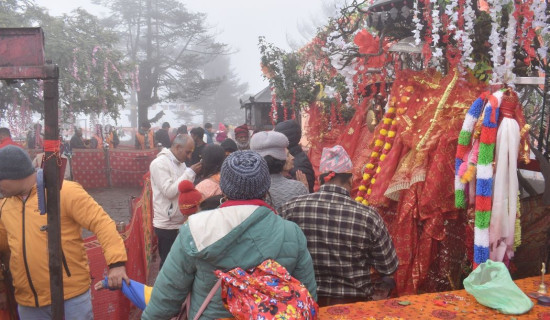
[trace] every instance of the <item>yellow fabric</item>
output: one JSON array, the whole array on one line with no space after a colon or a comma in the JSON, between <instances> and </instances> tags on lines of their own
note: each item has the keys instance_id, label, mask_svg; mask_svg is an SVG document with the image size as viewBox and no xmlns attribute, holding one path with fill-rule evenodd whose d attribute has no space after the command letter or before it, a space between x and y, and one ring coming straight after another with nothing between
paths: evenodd
<instances>
[{"instance_id":1,"label":"yellow fabric","mask_svg":"<svg viewBox=\"0 0 550 320\"><path fill-rule=\"evenodd\" d=\"M146 306L148 304L152 293L153 287L148 286L144 285L144 298Z\"/></svg>"},{"instance_id":2,"label":"yellow fabric","mask_svg":"<svg viewBox=\"0 0 550 320\"><path fill-rule=\"evenodd\" d=\"M51 304L48 260L47 231L41 231L42 226L47 226L47 215L40 215L36 190L34 186L25 203L18 197L7 198L1 210L0 225L0 248L6 249L8 244L11 251L10 265L17 303L26 306L36 307L35 300L28 278L29 276L36 291L39 307ZM69 278L64 267L63 274L64 298L69 299L85 292L90 288L90 274L86 252L81 235L83 227L95 233L103 249L105 259L108 264L127 261L127 256L123 241L116 229L115 223L109 216L78 183L70 181L64 181L60 196L62 250L67 262L67 266L71 275ZM29 274L25 271L28 266ZM23 249L27 250L25 255ZM23 238L23 229L25 233Z\"/></svg>"}]
</instances>

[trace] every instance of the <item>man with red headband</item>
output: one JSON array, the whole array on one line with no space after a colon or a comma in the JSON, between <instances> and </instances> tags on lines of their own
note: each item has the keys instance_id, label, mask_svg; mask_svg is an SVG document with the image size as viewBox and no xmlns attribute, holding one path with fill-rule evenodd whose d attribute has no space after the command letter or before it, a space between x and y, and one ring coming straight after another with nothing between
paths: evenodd
<instances>
[{"instance_id":1,"label":"man with red headband","mask_svg":"<svg viewBox=\"0 0 550 320\"><path fill-rule=\"evenodd\" d=\"M309 250L313 259L316 281L318 285L318 306L323 306L372 300L376 287L371 275L371 266L382 276L380 287L388 282L390 290L393 279L389 276L398 268L398 261L392 240L381 217L374 209L357 202L350 197L350 191L352 187L352 163L347 153L342 146L337 145L332 148L323 148L319 171L321 187L318 192L297 197L283 205L280 212L281 216L299 225L306 236ZM390 293L386 290L386 296Z\"/></svg>"},{"instance_id":2,"label":"man with red headband","mask_svg":"<svg viewBox=\"0 0 550 320\"><path fill-rule=\"evenodd\" d=\"M250 145L249 147L250 141L249 142L250 138L248 127L246 124L242 124L244 125L239 126L234 129L236 143L239 150L246 150L250 149Z\"/></svg>"}]
</instances>

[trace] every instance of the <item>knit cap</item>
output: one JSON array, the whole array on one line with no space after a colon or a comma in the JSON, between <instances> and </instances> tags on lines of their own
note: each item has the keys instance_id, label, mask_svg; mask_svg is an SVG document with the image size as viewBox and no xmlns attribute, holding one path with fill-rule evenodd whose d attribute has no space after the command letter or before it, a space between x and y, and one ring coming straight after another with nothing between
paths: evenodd
<instances>
[{"instance_id":1,"label":"knit cap","mask_svg":"<svg viewBox=\"0 0 550 320\"><path fill-rule=\"evenodd\" d=\"M352 163L350 157L342 146L338 145L331 148L323 148L320 163L319 171L321 174L330 172L339 173L351 173L352 169Z\"/></svg>"},{"instance_id":2,"label":"knit cap","mask_svg":"<svg viewBox=\"0 0 550 320\"><path fill-rule=\"evenodd\" d=\"M0 149L0 180L8 179L9 180L17 180L25 178L29 176L35 172L34 167L30 158L26 151L19 147L12 145L8 145Z\"/></svg>"},{"instance_id":3,"label":"knit cap","mask_svg":"<svg viewBox=\"0 0 550 320\"><path fill-rule=\"evenodd\" d=\"M202 199L202 195L199 191L194 188L193 183L187 180L183 180L178 184L178 189L180 193L178 200L180 211L183 215L190 215L195 213L198 211L199 205Z\"/></svg>"},{"instance_id":4,"label":"knit cap","mask_svg":"<svg viewBox=\"0 0 550 320\"><path fill-rule=\"evenodd\" d=\"M245 151L237 151L230 154L222 164L220 182L220 187L223 193L231 200L239 200L260 199L266 194L270 187L271 182L268 167L266 161L257 153L253 151L247 150Z\"/></svg>"},{"instance_id":5,"label":"knit cap","mask_svg":"<svg viewBox=\"0 0 550 320\"><path fill-rule=\"evenodd\" d=\"M283 133L287 137L289 141L289 149L299 144L302 134L300 125L294 120L287 120L276 124L274 130Z\"/></svg>"},{"instance_id":6,"label":"knit cap","mask_svg":"<svg viewBox=\"0 0 550 320\"><path fill-rule=\"evenodd\" d=\"M287 156L286 149L289 144L288 138L283 134L279 132L273 131L263 131L257 133L253 135L250 141L250 149L257 152L263 157L269 155L276 159L281 160L286 160Z\"/></svg>"}]
</instances>

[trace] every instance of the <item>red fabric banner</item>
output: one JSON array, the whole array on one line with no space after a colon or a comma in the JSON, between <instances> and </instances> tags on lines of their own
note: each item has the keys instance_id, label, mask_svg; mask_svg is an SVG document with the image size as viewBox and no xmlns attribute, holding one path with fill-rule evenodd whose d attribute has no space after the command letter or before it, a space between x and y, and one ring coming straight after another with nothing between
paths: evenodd
<instances>
[{"instance_id":1,"label":"red fabric banner","mask_svg":"<svg viewBox=\"0 0 550 320\"><path fill-rule=\"evenodd\" d=\"M107 171L107 167L105 161L105 155L103 150L93 149L79 149L77 150L73 150L73 154L71 161L73 180L81 184L85 189L102 188L108 187L108 182L106 173Z\"/></svg>"},{"instance_id":2,"label":"red fabric banner","mask_svg":"<svg viewBox=\"0 0 550 320\"><path fill-rule=\"evenodd\" d=\"M149 166L152 160L156 157L158 150L154 149L142 151L143 150L119 150L115 149L113 150L109 150L109 157L111 172L111 178L112 186L117 187L136 186L141 184L143 179L143 175L149 171Z\"/></svg>"},{"instance_id":3,"label":"red fabric banner","mask_svg":"<svg viewBox=\"0 0 550 320\"><path fill-rule=\"evenodd\" d=\"M150 180L146 177L141 197L134 200L132 204L133 214L130 222L126 229L121 235L123 237L127 252L128 258L126 265L127 275L133 280L144 283L147 283L148 272L154 250L155 241L152 224L152 198L150 184ZM136 307L124 296L120 290L111 291L107 290L96 291L92 289L92 299L94 315L95 319L115 320L128 319L129 315L131 311L136 312ZM85 246L87 251L92 281L92 285L99 281L107 274L107 266L103 256L102 249L95 236L85 239Z\"/></svg>"}]
</instances>

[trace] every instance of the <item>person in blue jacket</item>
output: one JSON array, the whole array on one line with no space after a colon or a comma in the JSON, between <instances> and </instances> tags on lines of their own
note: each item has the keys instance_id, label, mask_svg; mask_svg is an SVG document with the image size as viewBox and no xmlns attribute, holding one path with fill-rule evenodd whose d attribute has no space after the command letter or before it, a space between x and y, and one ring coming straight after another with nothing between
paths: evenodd
<instances>
[{"instance_id":1,"label":"person in blue jacket","mask_svg":"<svg viewBox=\"0 0 550 320\"><path fill-rule=\"evenodd\" d=\"M263 200L270 187L270 177L267 163L258 153L251 151L237 151L228 156L222 165L220 182L220 186L226 200L217 209L200 212L191 216L182 227L155 282L150 300L142 315L142 319L168 319L177 314L187 295L191 293L189 318L193 319L205 298L217 282L215 270L228 270L238 267L249 269L257 266L267 259L273 259L286 268L291 275L303 283L316 301L317 289L311 256L307 248L307 241L301 229L294 223L283 219ZM223 306L219 289L202 314L201 319L227 318L233 316Z\"/></svg>"}]
</instances>

